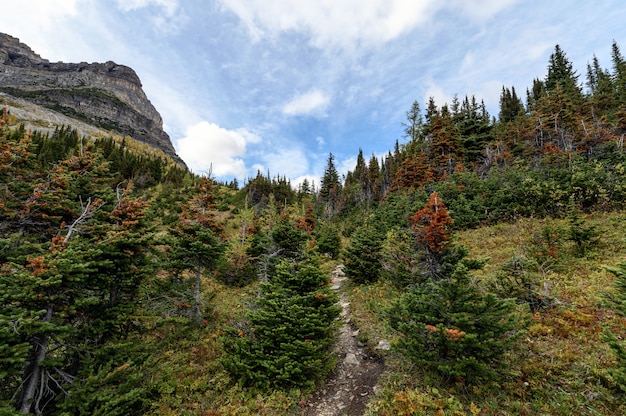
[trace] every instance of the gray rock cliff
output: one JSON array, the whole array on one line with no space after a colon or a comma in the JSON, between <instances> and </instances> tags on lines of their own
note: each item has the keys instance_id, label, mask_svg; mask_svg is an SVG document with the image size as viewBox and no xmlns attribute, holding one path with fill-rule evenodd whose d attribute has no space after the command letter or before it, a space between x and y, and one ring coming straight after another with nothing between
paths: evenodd
<instances>
[{"instance_id":1,"label":"gray rock cliff","mask_svg":"<svg viewBox=\"0 0 626 416\"><path fill-rule=\"evenodd\" d=\"M184 167L184 162L178 157L168 135L163 129L162 119L143 91L141 81L133 69L110 61L105 63L52 63L42 58L15 37L0 33L0 92L5 94L52 110L83 123L89 124L106 131L113 131L123 136L127 135L165 153Z\"/></svg>"}]
</instances>

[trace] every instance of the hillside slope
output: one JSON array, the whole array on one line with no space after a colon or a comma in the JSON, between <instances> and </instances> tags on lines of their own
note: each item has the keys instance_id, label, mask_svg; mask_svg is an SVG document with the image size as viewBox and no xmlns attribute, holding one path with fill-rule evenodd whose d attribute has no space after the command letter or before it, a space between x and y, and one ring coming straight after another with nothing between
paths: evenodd
<instances>
[{"instance_id":1,"label":"hillside slope","mask_svg":"<svg viewBox=\"0 0 626 416\"><path fill-rule=\"evenodd\" d=\"M140 79L132 68L109 61L105 63L52 63L42 58L17 39L8 35L0 33L0 91L5 94L5 99L13 98L14 109L8 99L9 111L16 111L23 101L43 108L33 111L45 121L58 124L58 120L84 130L86 126L131 137L165 153L184 167L184 162L178 157L168 135L163 129L163 122L160 115L144 93ZM28 112L33 113L32 106Z\"/></svg>"}]
</instances>

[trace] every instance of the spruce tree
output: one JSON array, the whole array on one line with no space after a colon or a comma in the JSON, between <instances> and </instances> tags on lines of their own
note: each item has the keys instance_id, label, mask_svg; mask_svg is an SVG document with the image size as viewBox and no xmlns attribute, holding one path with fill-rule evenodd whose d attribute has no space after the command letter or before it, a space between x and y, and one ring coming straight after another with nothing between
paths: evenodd
<instances>
[{"instance_id":1,"label":"spruce tree","mask_svg":"<svg viewBox=\"0 0 626 416\"><path fill-rule=\"evenodd\" d=\"M399 332L399 336L396 347L417 364L440 375L445 379L470 383L495 377L499 359L514 343L517 324L513 314L514 302L509 299L499 299L495 295L483 292L473 284L467 268L462 264L458 264L455 271L449 276L438 281L431 281L411 287L398 300L389 311L389 321L392 328Z\"/></svg>"},{"instance_id":2,"label":"spruce tree","mask_svg":"<svg viewBox=\"0 0 626 416\"><path fill-rule=\"evenodd\" d=\"M426 203L424 208L415 212L409 219L413 233L419 245L423 248L428 271L433 279L439 278L441 271L444 258L451 239L453 221L448 212L444 203L436 192L433 192Z\"/></svg>"},{"instance_id":3,"label":"spruce tree","mask_svg":"<svg viewBox=\"0 0 626 416\"><path fill-rule=\"evenodd\" d=\"M260 297L254 308L249 310L246 321L239 323L229 338L225 340L227 351L223 363L231 374L243 384L264 389L273 388L286 389L296 387L310 389L333 368L335 362L331 353L336 327L336 319L339 315L336 294L330 289L328 277L324 275L315 263L310 260L297 264L282 260L277 266L274 274L269 281L261 283Z\"/></svg>"},{"instance_id":4,"label":"spruce tree","mask_svg":"<svg viewBox=\"0 0 626 416\"><path fill-rule=\"evenodd\" d=\"M451 242L451 219L437 193L433 193L424 209L418 211L410 218L417 245L424 249L429 260L430 278L413 286L395 302L388 312L390 326L400 334L396 347L417 363L447 379L453 379L471 383L494 376L499 357L511 346L515 337L511 335L517 326L513 313L515 302L511 299L500 299L493 294L484 292L472 282L469 267L475 268L481 266L480 262L464 260L467 251L463 247L455 248Z\"/></svg>"},{"instance_id":5,"label":"spruce tree","mask_svg":"<svg viewBox=\"0 0 626 416\"><path fill-rule=\"evenodd\" d=\"M323 175L321 179L319 194L319 198L325 217L330 219L339 211L342 192L342 188L338 172L335 165L334 155L330 153L328 158L326 167Z\"/></svg>"},{"instance_id":6,"label":"spruce tree","mask_svg":"<svg viewBox=\"0 0 626 416\"><path fill-rule=\"evenodd\" d=\"M367 223L356 229L351 238L350 244L345 250L344 255L345 273L347 277L357 283L370 283L378 280L381 267L381 253L384 236L380 230L374 225Z\"/></svg>"},{"instance_id":7,"label":"spruce tree","mask_svg":"<svg viewBox=\"0 0 626 416\"><path fill-rule=\"evenodd\" d=\"M549 59L548 72L545 81L545 88L548 93L553 92L559 84L565 93L574 102L579 103L582 99L582 92L578 82L578 76L573 68L573 65L559 45L556 45L554 50Z\"/></svg>"},{"instance_id":8,"label":"spruce tree","mask_svg":"<svg viewBox=\"0 0 626 416\"><path fill-rule=\"evenodd\" d=\"M207 177L201 179L195 191L194 197L182 205L182 212L178 223L170 230L174 240L171 245L170 262L170 268L177 278L182 278L182 272L189 271L194 271L193 288L193 295L185 305L190 305L189 316L198 321L201 317L203 304L201 290L201 280L203 272L212 271L216 268L223 255L225 249L221 236L222 228L215 216L217 186L211 178Z\"/></svg>"}]
</instances>

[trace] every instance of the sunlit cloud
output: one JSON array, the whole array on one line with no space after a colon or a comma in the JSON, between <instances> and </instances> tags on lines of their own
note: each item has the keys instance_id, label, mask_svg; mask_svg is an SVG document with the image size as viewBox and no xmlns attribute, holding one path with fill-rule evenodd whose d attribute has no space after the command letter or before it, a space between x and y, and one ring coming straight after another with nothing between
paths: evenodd
<instances>
[{"instance_id":1,"label":"sunlit cloud","mask_svg":"<svg viewBox=\"0 0 626 416\"><path fill-rule=\"evenodd\" d=\"M151 26L161 32L166 33L175 31L188 20L187 16L180 11L179 0L116 0L117 5L120 10L127 12L136 11L147 8L156 8L156 11L147 15L152 24Z\"/></svg>"},{"instance_id":2,"label":"sunlit cloud","mask_svg":"<svg viewBox=\"0 0 626 416\"><path fill-rule=\"evenodd\" d=\"M463 16L474 20L483 21L499 13L518 2L520 0L452 0L449 2L452 9L460 11Z\"/></svg>"},{"instance_id":3,"label":"sunlit cloud","mask_svg":"<svg viewBox=\"0 0 626 416\"><path fill-rule=\"evenodd\" d=\"M275 36L283 32L296 31L307 34L312 45L322 48L337 46L343 48L355 48L364 44L377 45L396 38L428 20L439 6L436 0L371 0L366 3L360 0L321 0L313 2L296 2L289 0L220 0L223 8L236 14L245 26L253 39L257 40L264 36Z\"/></svg>"},{"instance_id":4,"label":"sunlit cloud","mask_svg":"<svg viewBox=\"0 0 626 416\"><path fill-rule=\"evenodd\" d=\"M163 8L169 15L173 14L176 10L178 6L178 0L116 0L117 5L120 9L124 11L128 11L135 10L151 6L157 6Z\"/></svg>"},{"instance_id":5,"label":"sunlit cloud","mask_svg":"<svg viewBox=\"0 0 626 416\"><path fill-rule=\"evenodd\" d=\"M200 174L211 174L215 177L233 176L239 178L245 178L248 173L243 158L248 144L257 142L261 139L254 134L244 129L232 130L225 129L213 123L203 121L189 127L186 131L185 136L175 143L178 155L182 158L193 172Z\"/></svg>"},{"instance_id":6,"label":"sunlit cloud","mask_svg":"<svg viewBox=\"0 0 626 416\"><path fill-rule=\"evenodd\" d=\"M293 98L286 104L284 106L282 110L284 114L293 116L314 114L318 115L322 114L329 104L331 99L324 93L318 90L312 90L308 92L297 96Z\"/></svg>"},{"instance_id":7,"label":"sunlit cloud","mask_svg":"<svg viewBox=\"0 0 626 416\"><path fill-rule=\"evenodd\" d=\"M451 104L454 95L445 91L439 86L435 84L431 81L428 84L424 98L424 107L426 106L430 98L433 97L436 105L439 109L445 104Z\"/></svg>"}]
</instances>

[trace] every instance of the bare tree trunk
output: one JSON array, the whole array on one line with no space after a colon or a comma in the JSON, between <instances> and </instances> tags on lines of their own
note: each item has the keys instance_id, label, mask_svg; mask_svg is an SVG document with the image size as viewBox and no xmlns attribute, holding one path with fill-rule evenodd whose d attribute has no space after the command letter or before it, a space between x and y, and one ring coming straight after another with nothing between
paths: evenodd
<instances>
[{"instance_id":1,"label":"bare tree trunk","mask_svg":"<svg viewBox=\"0 0 626 416\"><path fill-rule=\"evenodd\" d=\"M21 403L20 412L23 414L29 414L37 392L37 387L40 381L42 374L41 363L45 360L49 343L49 336L45 334L38 334L34 337L33 346L34 355L32 363L27 368L24 376L24 380L28 380L24 388ZM47 309L46 314L43 319L44 322L50 322L54 308L50 305ZM35 409L36 414L40 414L39 409Z\"/></svg>"}]
</instances>

